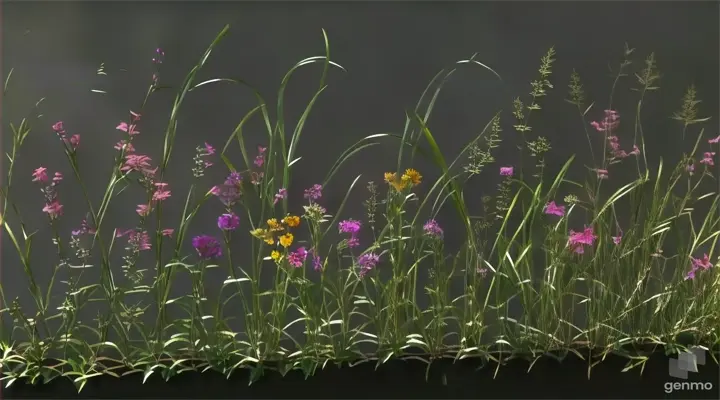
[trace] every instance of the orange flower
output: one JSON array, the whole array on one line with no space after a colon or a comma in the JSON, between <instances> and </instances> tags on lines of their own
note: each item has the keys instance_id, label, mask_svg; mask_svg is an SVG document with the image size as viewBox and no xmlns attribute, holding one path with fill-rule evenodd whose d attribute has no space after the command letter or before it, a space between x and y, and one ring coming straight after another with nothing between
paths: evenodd
<instances>
[{"instance_id":1,"label":"orange flower","mask_svg":"<svg viewBox=\"0 0 720 400\"><path fill-rule=\"evenodd\" d=\"M296 227L300 225L300 217L296 216L289 215L284 218L284 223L290 227Z\"/></svg>"},{"instance_id":2,"label":"orange flower","mask_svg":"<svg viewBox=\"0 0 720 400\"><path fill-rule=\"evenodd\" d=\"M421 183L422 176L420 174L417 170L410 168L411 169L406 169L405 173L402 177L403 182L404 181L408 181L412 182L413 185L417 185Z\"/></svg>"},{"instance_id":3,"label":"orange flower","mask_svg":"<svg viewBox=\"0 0 720 400\"><path fill-rule=\"evenodd\" d=\"M404 190L408 183L408 181L404 179L399 181L396 177L396 173L386 172L384 176L385 181L394 187L397 191L401 191Z\"/></svg>"},{"instance_id":4,"label":"orange flower","mask_svg":"<svg viewBox=\"0 0 720 400\"><path fill-rule=\"evenodd\" d=\"M274 232L281 231L284 229L277 220L278 219L273 218L268 220L267 219L267 224L270 230Z\"/></svg>"},{"instance_id":5,"label":"orange flower","mask_svg":"<svg viewBox=\"0 0 720 400\"><path fill-rule=\"evenodd\" d=\"M291 233L287 233L284 235L280 236L279 241L280 241L280 245L286 248L291 246L294 238L292 234Z\"/></svg>"}]
</instances>

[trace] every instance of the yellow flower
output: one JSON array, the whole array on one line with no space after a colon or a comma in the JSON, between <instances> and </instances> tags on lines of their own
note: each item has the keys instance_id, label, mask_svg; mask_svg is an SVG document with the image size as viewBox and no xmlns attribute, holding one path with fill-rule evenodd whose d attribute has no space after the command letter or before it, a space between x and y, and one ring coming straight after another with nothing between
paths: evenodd
<instances>
[{"instance_id":1,"label":"yellow flower","mask_svg":"<svg viewBox=\"0 0 720 400\"><path fill-rule=\"evenodd\" d=\"M265 243L270 244L268 245L273 245L275 242L274 238L271 236L269 236L264 239Z\"/></svg>"},{"instance_id":2,"label":"yellow flower","mask_svg":"<svg viewBox=\"0 0 720 400\"><path fill-rule=\"evenodd\" d=\"M404 190L408 183L408 181L404 179L400 180L399 181L396 177L396 173L386 172L384 175L385 181L389 184L393 186L397 191L401 191Z\"/></svg>"},{"instance_id":3,"label":"yellow flower","mask_svg":"<svg viewBox=\"0 0 720 400\"><path fill-rule=\"evenodd\" d=\"M277 262L280 259L281 255L279 251L275 250L274 249L271 253L271 258L275 261Z\"/></svg>"},{"instance_id":4,"label":"yellow flower","mask_svg":"<svg viewBox=\"0 0 720 400\"><path fill-rule=\"evenodd\" d=\"M283 228L277 220L278 219L273 218L268 220L267 219L267 224L270 230L274 232L283 230Z\"/></svg>"},{"instance_id":5,"label":"yellow flower","mask_svg":"<svg viewBox=\"0 0 720 400\"><path fill-rule=\"evenodd\" d=\"M412 185L417 185L421 183L422 176L420 174L417 170L411 168L406 170L404 175L402 176L402 180L405 181L410 181L414 184Z\"/></svg>"},{"instance_id":6,"label":"yellow flower","mask_svg":"<svg viewBox=\"0 0 720 400\"><path fill-rule=\"evenodd\" d=\"M300 225L300 218L297 216L293 216L289 215L285 217L284 222L286 224L290 227L296 227Z\"/></svg>"},{"instance_id":7,"label":"yellow flower","mask_svg":"<svg viewBox=\"0 0 720 400\"><path fill-rule=\"evenodd\" d=\"M255 237L260 239L264 239L266 236L268 232L264 229L260 228L258 228L251 231L250 230L251 235Z\"/></svg>"},{"instance_id":8,"label":"yellow flower","mask_svg":"<svg viewBox=\"0 0 720 400\"><path fill-rule=\"evenodd\" d=\"M279 237L280 245L286 248L290 246L291 246L294 237L291 233L287 233L283 235Z\"/></svg>"}]
</instances>

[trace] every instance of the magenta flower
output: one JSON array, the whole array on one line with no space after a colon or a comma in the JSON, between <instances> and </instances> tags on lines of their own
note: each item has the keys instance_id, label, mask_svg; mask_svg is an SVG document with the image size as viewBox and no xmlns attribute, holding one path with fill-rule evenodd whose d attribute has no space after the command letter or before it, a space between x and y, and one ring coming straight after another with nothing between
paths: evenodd
<instances>
[{"instance_id":1,"label":"magenta flower","mask_svg":"<svg viewBox=\"0 0 720 400\"><path fill-rule=\"evenodd\" d=\"M515 169L511 166L507 166L509 167L501 167L500 170L500 175L503 176L513 176L514 170Z\"/></svg>"},{"instance_id":2,"label":"magenta flower","mask_svg":"<svg viewBox=\"0 0 720 400\"><path fill-rule=\"evenodd\" d=\"M144 155L127 154L123 166L119 169L124 172L137 171L142 172L149 171L151 167L150 162L153 160L149 157Z\"/></svg>"},{"instance_id":3,"label":"magenta flower","mask_svg":"<svg viewBox=\"0 0 720 400\"><path fill-rule=\"evenodd\" d=\"M135 149L131 142L124 140L120 140L114 147L114 149L120 151L124 150L126 154L131 154L135 152Z\"/></svg>"},{"instance_id":4,"label":"magenta flower","mask_svg":"<svg viewBox=\"0 0 720 400\"><path fill-rule=\"evenodd\" d=\"M431 219L426 222L423 227L423 230L426 235L435 238L442 238L444 233L443 230L435 220Z\"/></svg>"},{"instance_id":5,"label":"magenta flower","mask_svg":"<svg viewBox=\"0 0 720 400\"><path fill-rule=\"evenodd\" d=\"M585 227L584 232L575 232L571 230L569 237L568 244L575 253L579 254L583 254L584 250L583 245L587 245L592 246L597 238L594 234L592 227Z\"/></svg>"},{"instance_id":6,"label":"magenta flower","mask_svg":"<svg viewBox=\"0 0 720 400\"><path fill-rule=\"evenodd\" d=\"M200 257L204 259L218 258L222 256L222 250L220 244L217 239L211 236L205 235L201 235L193 238L192 241L192 245L195 249Z\"/></svg>"},{"instance_id":7,"label":"magenta flower","mask_svg":"<svg viewBox=\"0 0 720 400\"><path fill-rule=\"evenodd\" d=\"M318 272L321 271L323 266L322 261L316 250L313 249L309 251L312 255L312 261L314 270Z\"/></svg>"},{"instance_id":8,"label":"magenta flower","mask_svg":"<svg viewBox=\"0 0 720 400\"><path fill-rule=\"evenodd\" d=\"M33 176L33 182L47 183L49 179L46 172L48 168L40 167L33 171L32 178Z\"/></svg>"},{"instance_id":9,"label":"magenta flower","mask_svg":"<svg viewBox=\"0 0 720 400\"><path fill-rule=\"evenodd\" d=\"M59 121L52 125L52 127L53 131L57 133L58 135L63 136L65 135L64 125L63 121Z\"/></svg>"},{"instance_id":10,"label":"magenta flower","mask_svg":"<svg viewBox=\"0 0 720 400\"><path fill-rule=\"evenodd\" d=\"M146 231L139 231L135 229L129 229L124 231L116 230L115 236L119 238L128 235L128 243L132 249L139 251L146 251L151 249L151 245L149 236Z\"/></svg>"},{"instance_id":11,"label":"magenta flower","mask_svg":"<svg viewBox=\"0 0 720 400\"><path fill-rule=\"evenodd\" d=\"M70 137L67 142L68 142L73 151L77 150L78 147L80 142L80 136L79 134L75 134Z\"/></svg>"},{"instance_id":12,"label":"magenta flower","mask_svg":"<svg viewBox=\"0 0 720 400\"><path fill-rule=\"evenodd\" d=\"M57 185L58 184L63 180L63 176L62 173L58 172L55 172L52 181L53 181L53 185Z\"/></svg>"},{"instance_id":13,"label":"magenta flower","mask_svg":"<svg viewBox=\"0 0 720 400\"><path fill-rule=\"evenodd\" d=\"M545 206L544 211L545 214L550 215L560 216L561 217L565 215L565 206L559 206L554 202L556 201L551 201Z\"/></svg>"},{"instance_id":14,"label":"magenta flower","mask_svg":"<svg viewBox=\"0 0 720 400\"><path fill-rule=\"evenodd\" d=\"M308 253L305 247L299 247L296 251L289 254L288 257L288 261L290 265L296 268L301 268L304 263L307 257Z\"/></svg>"},{"instance_id":15,"label":"magenta flower","mask_svg":"<svg viewBox=\"0 0 720 400\"><path fill-rule=\"evenodd\" d=\"M161 231L161 235L166 237L170 237L173 235L174 231L174 229L170 228L166 228Z\"/></svg>"},{"instance_id":16,"label":"magenta flower","mask_svg":"<svg viewBox=\"0 0 720 400\"><path fill-rule=\"evenodd\" d=\"M304 198L311 200L316 200L322 197L322 185L316 184L309 188L304 191Z\"/></svg>"},{"instance_id":17,"label":"magenta flower","mask_svg":"<svg viewBox=\"0 0 720 400\"><path fill-rule=\"evenodd\" d=\"M349 219L340 222L338 226L339 226L339 232L344 233L357 234L361 228L362 222L355 220Z\"/></svg>"},{"instance_id":18,"label":"magenta flower","mask_svg":"<svg viewBox=\"0 0 720 400\"><path fill-rule=\"evenodd\" d=\"M153 194L152 199L154 201L163 201L171 197L171 191L164 189L167 187L167 183L158 182L153 185L155 185L157 189L156 190Z\"/></svg>"},{"instance_id":19,"label":"magenta flower","mask_svg":"<svg viewBox=\"0 0 720 400\"><path fill-rule=\"evenodd\" d=\"M218 227L222 230L228 231L232 231L236 229L239 225L240 221L239 217L233 213L226 213L218 217Z\"/></svg>"},{"instance_id":20,"label":"magenta flower","mask_svg":"<svg viewBox=\"0 0 720 400\"><path fill-rule=\"evenodd\" d=\"M152 209L149 205L145 204L138 204L136 208L136 213L140 216L145 217L149 215L152 211Z\"/></svg>"},{"instance_id":21,"label":"magenta flower","mask_svg":"<svg viewBox=\"0 0 720 400\"><path fill-rule=\"evenodd\" d=\"M720 143L720 135L715 138L707 140L709 144L716 144Z\"/></svg>"},{"instance_id":22,"label":"magenta flower","mask_svg":"<svg viewBox=\"0 0 720 400\"><path fill-rule=\"evenodd\" d=\"M622 239L622 234L617 235L619 236L613 236L612 238L613 242L615 245L619 245Z\"/></svg>"},{"instance_id":23,"label":"magenta flower","mask_svg":"<svg viewBox=\"0 0 720 400\"><path fill-rule=\"evenodd\" d=\"M691 269L686 276L684 280L692 280L696 277L696 272L701 269L704 270L709 270L713 266L711 263L707 254L704 254L702 258L698 259L691 257Z\"/></svg>"},{"instance_id":24,"label":"magenta flower","mask_svg":"<svg viewBox=\"0 0 720 400\"><path fill-rule=\"evenodd\" d=\"M215 148L206 142L204 143L205 147L205 151L206 155L211 155L215 154Z\"/></svg>"},{"instance_id":25,"label":"magenta flower","mask_svg":"<svg viewBox=\"0 0 720 400\"><path fill-rule=\"evenodd\" d=\"M357 263L360 267L359 275L362 279L368 272L375 268L379 261L379 256L373 253L367 253L362 255L357 259Z\"/></svg>"},{"instance_id":26,"label":"magenta flower","mask_svg":"<svg viewBox=\"0 0 720 400\"><path fill-rule=\"evenodd\" d=\"M598 180L599 179L608 179L609 175L608 176L608 171L604 169L595 169L594 171L596 172Z\"/></svg>"},{"instance_id":27,"label":"magenta flower","mask_svg":"<svg viewBox=\"0 0 720 400\"><path fill-rule=\"evenodd\" d=\"M717 153L713 152L706 152L704 153L704 157L700 162L700 163L705 164L709 166L713 166L714 165L714 161L712 157Z\"/></svg>"}]
</instances>

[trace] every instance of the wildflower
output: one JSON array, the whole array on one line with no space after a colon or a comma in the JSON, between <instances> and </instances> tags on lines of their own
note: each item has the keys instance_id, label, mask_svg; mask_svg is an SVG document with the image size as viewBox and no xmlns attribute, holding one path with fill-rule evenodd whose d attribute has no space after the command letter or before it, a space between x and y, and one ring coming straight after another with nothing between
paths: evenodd
<instances>
[{"instance_id":1,"label":"wildflower","mask_svg":"<svg viewBox=\"0 0 720 400\"><path fill-rule=\"evenodd\" d=\"M480 275L481 278L485 278L487 275L488 270L487 269L480 266L477 266L476 271L478 275Z\"/></svg>"},{"instance_id":2,"label":"wildflower","mask_svg":"<svg viewBox=\"0 0 720 400\"><path fill-rule=\"evenodd\" d=\"M691 159L686 169L691 176L693 175L695 168L693 159L692 161Z\"/></svg>"},{"instance_id":3,"label":"wildflower","mask_svg":"<svg viewBox=\"0 0 720 400\"><path fill-rule=\"evenodd\" d=\"M431 219L426 222L423 227L423 230L426 235L436 238L442 238L444 233L443 230L435 220Z\"/></svg>"},{"instance_id":4,"label":"wildflower","mask_svg":"<svg viewBox=\"0 0 720 400\"><path fill-rule=\"evenodd\" d=\"M205 149L205 154L207 155L211 155L215 154L215 148L206 142L204 143Z\"/></svg>"},{"instance_id":5,"label":"wildflower","mask_svg":"<svg viewBox=\"0 0 720 400\"><path fill-rule=\"evenodd\" d=\"M294 267L298 268L302 267L306 259L308 253L304 247L300 247L294 252L289 254L288 259L289 264Z\"/></svg>"},{"instance_id":6,"label":"wildflower","mask_svg":"<svg viewBox=\"0 0 720 400\"><path fill-rule=\"evenodd\" d=\"M242 194L238 186L234 184L229 185L224 183L223 185L215 186L211 189L210 193L214 195L227 207L232 207L241 198Z\"/></svg>"},{"instance_id":7,"label":"wildflower","mask_svg":"<svg viewBox=\"0 0 720 400\"><path fill-rule=\"evenodd\" d=\"M304 198L308 199L312 201L319 199L322 195L322 185L318 184L316 184L309 188L304 191Z\"/></svg>"},{"instance_id":8,"label":"wildflower","mask_svg":"<svg viewBox=\"0 0 720 400\"><path fill-rule=\"evenodd\" d=\"M553 201L551 201L545 206L544 211L545 214L550 215L560 216L561 217L565 215L565 206L559 206Z\"/></svg>"},{"instance_id":9,"label":"wildflower","mask_svg":"<svg viewBox=\"0 0 720 400\"><path fill-rule=\"evenodd\" d=\"M145 204L141 204L137 205L136 210L137 214L143 217L145 217L149 215L152 211L152 209L149 205Z\"/></svg>"},{"instance_id":10,"label":"wildflower","mask_svg":"<svg viewBox=\"0 0 720 400\"><path fill-rule=\"evenodd\" d=\"M417 185L421 183L421 181L422 177L419 172L414 169L410 168L412 169L406 169L405 173L402 177L403 180L412 182L413 185Z\"/></svg>"},{"instance_id":11,"label":"wildflower","mask_svg":"<svg viewBox=\"0 0 720 400\"><path fill-rule=\"evenodd\" d=\"M312 254L312 262L314 270L318 272L322 270L323 264L322 266L322 261L320 257L315 249L311 249L310 251Z\"/></svg>"},{"instance_id":12,"label":"wildflower","mask_svg":"<svg viewBox=\"0 0 720 400\"><path fill-rule=\"evenodd\" d=\"M68 141L73 151L75 151L79 145L80 141L80 135L78 134L74 134L76 135L72 135Z\"/></svg>"},{"instance_id":13,"label":"wildflower","mask_svg":"<svg viewBox=\"0 0 720 400\"><path fill-rule=\"evenodd\" d=\"M140 172L149 171L151 167L150 162L153 160L149 157L144 155L127 154L123 166L119 169L124 172L138 171Z\"/></svg>"},{"instance_id":14,"label":"wildflower","mask_svg":"<svg viewBox=\"0 0 720 400\"><path fill-rule=\"evenodd\" d=\"M231 172L225 180L224 184L227 185L231 185L240 186L242 182L242 176L240 173L236 172Z\"/></svg>"},{"instance_id":15,"label":"wildflower","mask_svg":"<svg viewBox=\"0 0 720 400\"><path fill-rule=\"evenodd\" d=\"M640 151L637 145L633 145L633 150L629 153L632 155L636 155L636 156L640 154Z\"/></svg>"},{"instance_id":16,"label":"wildflower","mask_svg":"<svg viewBox=\"0 0 720 400\"><path fill-rule=\"evenodd\" d=\"M276 262L281 258L281 255L279 251L275 250L274 249L271 253L270 257Z\"/></svg>"},{"instance_id":17,"label":"wildflower","mask_svg":"<svg viewBox=\"0 0 720 400\"><path fill-rule=\"evenodd\" d=\"M267 224L270 230L274 232L280 231L284 230L284 229L278 221L277 219L273 218L267 220Z\"/></svg>"},{"instance_id":18,"label":"wildflower","mask_svg":"<svg viewBox=\"0 0 720 400\"><path fill-rule=\"evenodd\" d=\"M33 171L32 178L33 176L33 182L37 182L44 183L48 182L48 177L46 172L48 168L40 167Z\"/></svg>"},{"instance_id":19,"label":"wildflower","mask_svg":"<svg viewBox=\"0 0 720 400\"><path fill-rule=\"evenodd\" d=\"M283 188L282 188L280 189L279 189L277 194L275 194L274 199L273 205L275 205L277 204L279 200L285 199L287 196L287 190Z\"/></svg>"},{"instance_id":20,"label":"wildflower","mask_svg":"<svg viewBox=\"0 0 720 400\"><path fill-rule=\"evenodd\" d=\"M90 227L86 219L81 220L81 226L79 229L71 231L71 235L74 236L79 236L83 235L88 234L94 235L96 232L96 230Z\"/></svg>"},{"instance_id":21,"label":"wildflower","mask_svg":"<svg viewBox=\"0 0 720 400\"><path fill-rule=\"evenodd\" d=\"M308 206L303 206L305 212L305 216L312 221L318 222L322 222L326 212L326 209L316 203L312 203Z\"/></svg>"},{"instance_id":22,"label":"wildflower","mask_svg":"<svg viewBox=\"0 0 720 400\"><path fill-rule=\"evenodd\" d=\"M135 135L139 134L140 132L136 130L136 125L132 124L128 124L127 122L120 122L120 123L116 128L116 129L127 133L132 136Z\"/></svg>"},{"instance_id":23,"label":"wildflower","mask_svg":"<svg viewBox=\"0 0 720 400\"><path fill-rule=\"evenodd\" d=\"M256 228L258 229L255 229L250 232L252 236L256 237L256 238L264 240L267 244L272 245L274 244L274 240L273 236L271 232L265 229L260 228Z\"/></svg>"},{"instance_id":24,"label":"wildflower","mask_svg":"<svg viewBox=\"0 0 720 400\"><path fill-rule=\"evenodd\" d=\"M696 277L696 272L702 268L702 270L706 270L711 269L712 265L707 254L704 254L702 259L698 259L691 257L691 267L690 271L686 274L685 280L692 280Z\"/></svg>"},{"instance_id":25,"label":"wildflower","mask_svg":"<svg viewBox=\"0 0 720 400\"><path fill-rule=\"evenodd\" d=\"M360 267L359 277L363 277L370 271L375 268L379 261L379 256L373 253L367 253L362 255L357 259L357 263Z\"/></svg>"},{"instance_id":26,"label":"wildflower","mask_svg":"<svg viewBox=\"0 0 720 400\"><path fill-rule=\"evenodd\" d=\"M715 138L707 140L709 144L716 144L720 143L720 135Z\"/></svg>"},{"instance_id":27,"label":"wildflower","mask_svg":"<svg viewBox=\"0 0 720 400\"><path fill-rule=\"evenodd\" d=\"M168 190L164 190L164 187L168 184L162 183L156 183L155 186L159 188L153 193L152 198L153 201L163 201L171 197L171 192Z\"/></svg>"},{"instance_id":28,"label":"wildflower","mask_svg":"<svg viewBox=\"0 0 720 400\"><path fill-rule=\"evenodd\" d=\"M263 167L265 160L265 153L267 149L266 147L258 146L258 154L255 158L254 163L256 167L261 168Z\"/></svg>"},{"instance_id":29,"label":"wildflower","mask_svg":"<svg viewBox=\"0 0 720 400\"><path fill-rule=\"evenodd\" d=\"M234 231L239 225L240 221L238 216L233 213L226 213L218 217L218 226L221 230L230 231Z\"/></svg>"},{"instance_id":30,"label":"wildflower","mask_svg":"<svg viewBox=\"0 0 720 400\"><path fill-rule=\"evenodd\" d=\"M128 233L128 243L134 251L146 251L151 249L151 245L149 236L146 231L136 231L130 230L125 232Z\"/></svg>"},{"instance_id":31,"label":"wildflower","mask_svg":"<svg viewBox=\"0 0 720 400\"><path fill-rule=\"evenodd\" d=\"M575 232L571 230L569 237L568 244L575 253L582 254L584 253L583 245L588 245L592 246L597 236L595 236L592 227L585 227L584 232Z\"/></svg>"},{"instance_id":32,"label":"wildflower","mask_svg":"<svg viewBox=\"0 0 720 400\"><path fill-rule=\"evenodd\" d=\"M594 121L590 124L599 132L609 132L618 127L619 123L619 116L616 111L612 110L604 110L605 116L601 122Z\"/></svg>"},{"instance_id":33,"label":"wildflower","mask_svg":"<svg viewBox=\"0 0 720 400\"><path fill-rule=\"evenodd\" d=\"M57 200L50 203L47 203L42 210L43 212L47 213L50 218L51 219L55 219L63 213L63 205L61 205Z\"/></svg>"},{"instance_id":34,"label":"wildflower","mask_svg":"<svg viewBox=\"0 0 720 400\"><path fill-rule=\"evenodd\" d=\"M192 239L192 245L196 250L199 256L204 259L218 258L222 256L222 250L218 241L214 237L205 235L200 235L202 236L197 236Z\"/></svg>"},{"instance_id":35,"label":"wildflower","mask_svg":"<svg viewBox=\"0 0 720 400\"><path fill-rule=\"evenodd\" d=\"M613 242L615 245L619 245L622 239L622 234L618 234L618 236L613 236L612 238Z\"/></svg>"},{"instance_id":36,"label":"wildflower","mask_svg":"<svg viewBox=\"0 0 720 400\"><path fill-rule=\"evenodd\" d=\"M298 216L294 216L288 215L283 220L285 224L292 228L300 225L300 219Z\"/></svg>"},{"instance_id":37,"label":"wildflower","mask_svg":"<svg viewBox=\"0 0 720 400\"><path fill-rule=\"evenodd\" d=\"M120 140L114 147L115 150L122 151L124 150L126 154L130 154L136 151L134 147L130 142L125 140Z\"/></svg>"},{"instance_id":38,"label":"wildflower","mask_svg":"<svg viewBox=\"0 0 720 400\"><path fill-rule=\"evenodd\" d=\"M358 238L354 235L347 240L347 247L350 248L355 248L359 246L360 244L360 242Z\"/></svg>"},{"instance_id":39,"label":"wildflower","mask_svg":"<svg viewBox=\"0 0 720 400\"><path fill-rule=\"evenodd\" d=\"M58 135L63 136L65 135L64 125L63 121L59 121L52 125L52 127L53 131L57 133Z\"/></svg>"},{"instance_id":40,"label":"wildflower","mask_svg":"<svg viewBox=\"0 0 720 400\"><path fill-rule=\"evenodd\" d=\"M509 167L501 167L500 170L500 175L503 176L509 176L507 177L513 176L514 170L515 169L511 166L507 166Z\"/></svg>"},{"instance_id":41,"label":"wildflower","mask_svg":"<svg viewBox=\"0 0 720 400\"><path fill-rule=\"evenodd\" d=\"M294 237L291 233L287 233L279 237L279 239L280 245L286 248L290 246L293 242Z\"/></svg>"},{"instance_id":42,"label":"wildflower","mask_svg":"<svg viewBox=\"0 0 720 400\"><path fill-rule=\"evenodd\" d=\"M714 164L713 158L711 157L715 156L716 153L714 152L706 152L704 153L704 157L700 162L700 163L705 164L709 166L713 166Z\"/></svg>"},{"instance_id":43,"label":"wildflower","mask_svg":"<svg viewBox=\"0 0 720 400\"><path fill-rule=\"evenodd\" d=\"M410 180L406 178L405 180L402 179L398 181L397 176L396 178L396 173L387 172L384 174L384 178L387 183L391 185L399 192L405 189L406 188L409 181Z\"/></svg>"},{"instance_id":44,"label":"wildflower","mask_svg":"<svg viewBox=\"0 0 720 400\"><path fill-rule=\"evenodd\" d=\"M595 169L594 171L596 172L598 180L599 179L608 179L608 171L604 169Z\"/></svg>"},{"instance_id":45,"label":"wildflower","mask_svg":"<svg viewBox=\"0 0 720 400\"><path fill-rule=\"evenodd\" d=\"M361 228L362 222L355 220L349 219L343 221L339 223L339 232L344 233L357 234Z\"/></svg>"},{"instance_id":46,"label":"wildflower","mask_svg":"<svg viewBox=\"0 0 720 400\"><path fill-rule=\"evenodd\" d=\"M171 237L174 232L174 229L168 228L167 229L163 229L161 232L161 235L167 237Z\"/></svg>"},{"instance_id":47,"label":"wildflower","mask_svg":"<svg viewBox=\"0 0 720 400\"><path fill-rule=\"evenodd\" d=\"M57 185L58 184L63 180L63 176L62 173L58 172L55 172L52 181L53 181L53 185Z\"/></svg>"}]
</instances>

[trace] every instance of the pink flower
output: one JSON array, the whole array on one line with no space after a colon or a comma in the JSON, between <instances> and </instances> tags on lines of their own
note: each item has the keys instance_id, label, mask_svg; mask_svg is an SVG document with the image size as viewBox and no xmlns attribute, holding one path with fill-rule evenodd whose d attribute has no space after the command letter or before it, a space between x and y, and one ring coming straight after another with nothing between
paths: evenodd
<instances>
[{"instance_id":1,"label":"pink flower","mask_svg":"<svg viewBox=\"0 0 720 400\"><path fill-rule=\"evenodd\" d=\"M595 169L594 171L596 172L598 180L599 179L608 179L608 171L604 169Z\"/></svg>"},{"instance_id":2,"label":"pink flower","mask_svg":"<svg viewBox=\"0 0 720 400\"><path fill-rule=\"evenodd\" d=\"M133 145L129 142L125 140L123 140L119 142L114 146L114 149L120 151L124 150L126 154L130 154L135 152L135 149Z\"/></svg>"},{"instance_id":3,"label":"pink flower","mask_svg":"<svg viewBox=\"0 0 720 400\"><path fill-rule=\"evenodd\" d=\"M161 235L167 237L171 237L174 232L174 229L168 228L167 229L163 229L161 232Z\"/></svg>"},{"instance_id":4,"label":"pink flower","mask_svg":"<svg viewBox=\"0 0 720 400\"><path fill-rule=\"evenodd\" d=\"M713 158L712 157L717 153L713 152L706 152L704 153L704 157L700 162L700 163L705 164L709 166L713 166L714 164Z\"/></svg>"},{"instance_id":5,"label":"pink flower","mask_svg":"<svg viewBox=\"0 0 720 400\"><path fill-rule=\"evenodd\" d=\"M601 122L594 121L590 124L599 132L609 132L618 127L619 123L619 116L616 111L612 110L604 110L605 116Z\"/></svg>"},{"instance_id":6,"label":"pink flower","mask_svg":"<svg viewBox=\"0 0 720 400\"><path fill-rule=\"evenodd\" d=\"M307 250L303 247L300 247L294 252L288 255L288 261L290 265L296 268L301 268L304 263L308 254Z\"/></svg>"},{"instance_id":7,"label":"pink flower","mask_svg":"<svg viewBox=\"0 0 720 400\"><path fill-rule=\"evenodd\" d=\"M127 235L128 237L128 243L134 250L141 251L146 251L151 249L150 238L146 231L139 231L132 229L120 232L116 230L116 236L121 237Z\"/></svg>"},{"instance_id":8,"label":"pink flower","mask_svg":"<svg viewBox=\"0 0 720 400\"><path fill-rule=\"evenodd\" d=\"M37 182L44 183L48 182L47 169L43 167L39 167L33 171L32 178L33 176L33 182Z\"/></svg>"},{"instance_id":9,"label":"pink flower","mask_svg":"<svg viewBox=\"0 0 720 400\"><path fill-rule=\"evenodd\" d=\"M136 125L132 124L129 124L125 122L121 122L116 128L116 129L127 133L132 136L132 135L136 135L140 133L140 132L136 130Z\"/></svg>"},{"instance_id":10,"label":"pink flower","mask_svg":"<svg viewBox=\"0 0 720 400\"><path fill-rule=\"evenodd\" d=\"M716 144L720 143L720 135L715 138L707 140L709 144Z\"/></svg>"},{"instance_id":11,"label":"pink flower","mask_svg":"<svg viewBox=\"0 0 720 400\"><path fill-rule=\"evenodd\" d=\"M565 206L559 206L553 201L551 201L545 206L544 213L548 215L564 216L565 214Z\"/></svg>"},{"instance_id":12,"label":"pink flower","mask_svg":"<svg viewBox=\"0 0 720 400\"><path fill-rule=\"evenodd\" d=\"M503 176L513 176L514 170L515 169L511 166L507 166L509 167L501 167L500 170L500 175Z\"/></svg>"},{"instance_id":13,"label":"pink flower","mask_svg":"<svg viewBox=\"0 0 720 400\"><path fill-rule=\"evenodd\" d=\"M689 173L689 175L693 175L693 173L695 169L695 167L693 163L690 163L686 168Z\"/></svg>"},{"instance_id":14,"label":"pink flower","mask_svg":"<svg viewBox=\"0 0 720 400\"><path fill-rule=\"evenodd\" d=\"M211 155L215 154L215 150L213 146L212 146L206 142L205 143L205 150L207 155Z\"/></svg>"},{"instance_id":15,"label":"pink flower","mask_svg":"<svg viewBox=\"0 0 720 400\"><path fill-rule=\"evenodd\" d=\"M139 113L133 112L132 110L128 111L130 112L132 121L135 122L139 121L141 117L141 114Z\"/></svg>"},{"instance_id":16,"label":"pink flower","mask_svg":"<svg viewBox=\"0 0 720 400\"><path fill-rule=\"evenodd\" d=\"M707 254L704 254L702 259L698 259L691 257L691 267L690 271L686 274L685 280L692 280L696 277L696 272L702 268L702 270L709 270L712 266L712 265Z\"/></svg>"},{"instance_id":17,"label":"pink flower","mask_svg":"<svg viewBox=\"0 0 720 400\"><path fill-rule=\"evenodd\" d=\"M171 193L169 190L165 190L165 189L168 185L167 183L159 182L158 182L154 184L156 186L157 190L153 193L152 200L155 201L163 201L171 197Z\"/></svg>"},{"instance_id":18,"label":"pink flower","mask_svg":"<svg viewBox=\"0 0 720 400\"><path fill-rule=\"evenodd\" d=\"M141 172L150 171L151 166L149 163L152 159L146 155L127 154L123 166L119 169L122 171L139 171Z\"/></svg>"},{"instance_id":19,"label":"pink flower","mask_svg":"<svg viewBox=\"0 0 720 400\"><path fill-rule=\"evenodd\" d=\"M620 235L612 237L613 242L615 245L619 245L622 239L622 235L620 233Z\"/></svg>"},{"instance_id":20,"label":"pink flower","mask_svg":"<svg viewBox=\"0 0 720 400\"><path fill-rule=\"evenodd\" d=\"M258 146L258 154L255 159L254 161L255 167L256 165L259 169L260 168L264 165L265 159L265 154L264 154L267 148L266 147Z\"/></svg>"},{"instance_id":21,"label":"pink flower","mask_svg":"<svg viewBox=\"0 0 720 400\"><path fill-rule=\"evenodd\" d=\"M63 214L63 206L57 201L53 201L52 203L46 204L42 211L48 214L48 216L52 219L54 219Z\"/></svg>"},{"instance_id":22,"label":"pink flower","mask_svg":"<svg viewBox=\"0 0 720 400\"><path fill-rule=\"evenodd\" d=\"M277 194L275 194L274 199L273 205L275 205L277 204L279 200L285 199L287 196L287 190L284 188L280 188L282 189L279 189Z\"/></svg>"},{"instance_id":23,"label":"pink flower","mask_svg":"<svg viewBox=\"0 0 720 400\"><path fill-rule=\"evenodd\" d=\"M639 148L635 145L633 145L633 150L629 153L632 155L636 155L636 156L640 154L640 152Z\"/></svg>"},{"instance_id":24,"label":"pink flower","mask_svg":"<svg viewBox=\"0 0 720 400\"><path fill-rule=\"evenodd\" d=\"M149 215L152 210L152 209L149 205L145 204L138 204L136 210L137 214L143 217Z\"/></svg>"},{"instance_id":25,"label":"pink flower","mask_svg":"<svg viewBox=\"0 0 720 400\"><path fill-rule=\"evenodd\" d=\"M55 185L59 184L63 179L63 177L62 173L56 171L52 180Z\"/></svg>"},{"instance_id":26,"label":"pink flower","mask_svg":"<svg viewBox=\"0 0 720 400\"><path fill-rule=\"evenodd\" d=\"M64 127L63 121L59 121L52 125L52 127L53 131L60 135L64 135L65 132Z\"/></svg>"},{"instance_id":27,"label":"pink flower","mask_svg":"<svg viewBox=\"0 0 720 400\"><path fill-rule=\"evenodd\" d=\"M587 245L592 246L597 236L594 235L593 228L586 226L583 232L575 232L571 230L569 237L568 244L575 253L582 254L584 253L583 245Z\"/></svg>"},{"instance_id":28,"label":"pink flower","mask_svg":"<svg viewBox=\"0 0 720 400\"><path fill-rule=\"evenodd\" d=\"M74 134L76 135L72 135L68 141L70 145L73 150L76 150L79 145L80 141L80 135L78 134Z\"/></svg>"}]
</instances>

